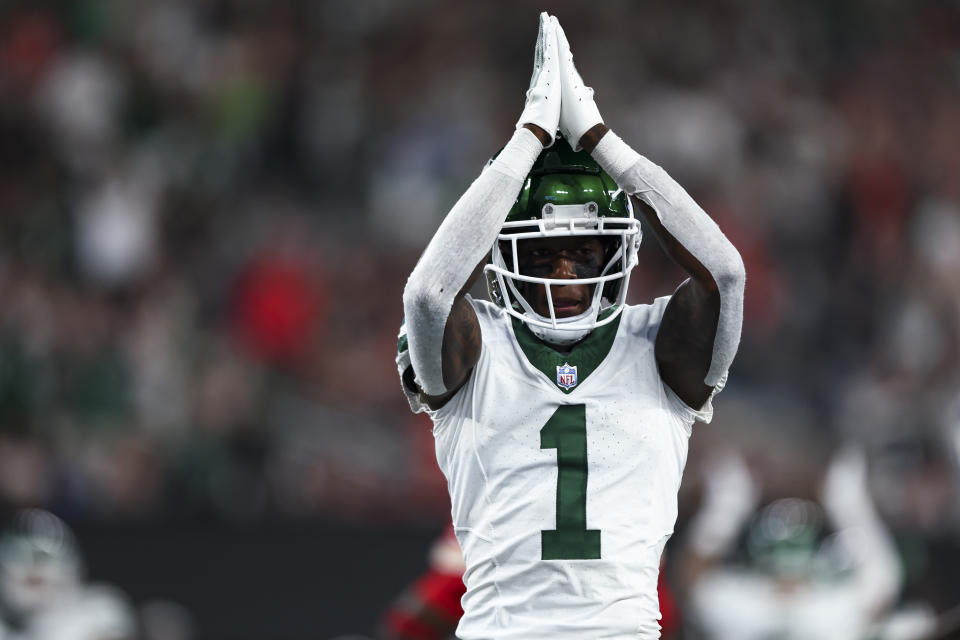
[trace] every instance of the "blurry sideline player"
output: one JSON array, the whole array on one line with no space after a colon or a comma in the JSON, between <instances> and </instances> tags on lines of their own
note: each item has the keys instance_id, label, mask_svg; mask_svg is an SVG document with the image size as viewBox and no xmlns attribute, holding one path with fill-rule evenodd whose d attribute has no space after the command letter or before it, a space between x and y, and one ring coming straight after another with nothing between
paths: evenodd
<instances>
[{"instance_id":1,"label":"blurry sideline player","mask_svg":"<svg viewBox=\"0 0 960 640\"><path fill-rule=\"evenodd\" d=\"M706 640L824 640L917 640L932 628L932 619L909 612L891 618L888 614L899 593L903 575L893 543L873 507L866 480L866 458L858 449L847 449L836 455L825 476L820 503L796 498L783 498L755 511L759 491L747 467L735 453L718 457L708 475L704 504L692 521L689 543L683 554L687 594L686 609ZM730 559L743 529L746 533L747 562L735 562Z\"/></svg>"},{"instance_id":2,"label":"blurry sideline player","mask_svg":"<svg viewBox=\"0 0 960 640\"><path fill-rule=\"evenodd\" d=\"M410 367L399 367L411 408L431 415L438 462L449 484L454 529L465 560L463 612L456 634L461 639L659 638L657 585L661 555L677 518L677 495L694 420L710 421L713 395L722 387L739 342L745 276L741 257L712 220L670 176L628 146L603 124L592 95L575 69L567 40L555 17L541 14L532 80L516 132L452 208L411 273L403 295L405 322L400 340L409 346ZM671 295L637 307L625 304L630 272L636 264L641 230L633 209L638 209L667 252L691 276ZM466 292L484 270L493 302L472 299Z\"/></svg>"},{"instance_id":3,"label":"blurry sideline player","mask_svg":"<svg viewBox=\"0 0 960 640\"><path fill-rule=\"evenodd\" d=\"M465 591L462 575L465 568L460 549L450 524L432 546L428 560L428 570L409 586L404 591L386 612L382 621L379 636L381 640L445 640L452 638L463 611L460 601ZM670 638L679 627L679 615L673 598L661 572L658 587L658 593L662 618L661 623L663 638Z\"/></svg>"},{"instance_id":4,"label":"blurry sideline player","mask_svg":"<svg viewBox=\"0 0 960 640\"><path fill-rule=\"evenodd\" d=\"M11 525L0 537L0 640L125 640L134 638L136 634L134 615L123 596L115 590L104 586L83 584L82 564L73 534L61 520L47 511L32 509L18 513Z\"/></svg>"},{"instance_id":5,"label":"blurry sideline player","mask_svg":"<svg viewBox=\"0 0 960 640\"><path fill-rule=\"evenodd\" d=\"M452 637L463 611L460 602L465 590L462 577L465 567L452 526L448 526L430 549L427 571L406 588L390 606L383 618L379 635L382 640L445 640Z\"/></svg>"}]
</instances>

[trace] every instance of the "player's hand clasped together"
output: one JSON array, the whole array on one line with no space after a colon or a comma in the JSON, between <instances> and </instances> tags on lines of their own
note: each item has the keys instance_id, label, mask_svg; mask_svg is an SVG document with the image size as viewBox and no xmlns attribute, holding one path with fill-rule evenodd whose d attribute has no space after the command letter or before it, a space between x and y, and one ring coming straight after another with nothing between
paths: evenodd
<instances>
[{"instance_id":1,"label":"player's hand clasped together","mask_svg":"<svg viewBox=\"0 0 960 640\"><path fill-rule=\"evenodd\" d=\"M413 410L427 410L433 419L438 462L448 481L454 526L466 561L464 614L457 632L459 638L658 638L657 578L660 556L676 519L676 500L693 422L712 418L712 395L722 388L739 341L745 273L738 252L692 198L660 168L630 148L603 124L590 88L582 83L560 24L542 13L531 86L515 134L451 209L410 276L403 296L405 317L396 361ZM642 232L633 210L639 210L667 253L691 275L672 295L645 305L627 305L625 299ZM466 293L483 270L493 302L474 300Z\"/></svg>"}]
</instances>

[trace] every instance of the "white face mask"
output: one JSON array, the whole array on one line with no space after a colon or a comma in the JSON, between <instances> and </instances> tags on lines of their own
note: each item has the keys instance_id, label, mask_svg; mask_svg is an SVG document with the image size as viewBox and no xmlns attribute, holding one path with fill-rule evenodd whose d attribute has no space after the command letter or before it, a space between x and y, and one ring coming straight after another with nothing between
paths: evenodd
<instances>
[{"instance_id":1,"label":"white face mask","mask_svg":"<svg viewBox=\"0 0 960 640\"><path fill-rule=\"evenodd\" d=\"M0 599L9 610L18 615L29 615L47 608L75 588L78 583L77 567L73 563L61 558L48 558L27 563L10 563L0 568Z\"/></svg>"},{"instance_id":2,"label":"white face mask","mask_svg":"<svg viewBox=\"0 0 960 640\"><path fill-rule=\"evenodd\" d=\"M628 199L628 218L598 217L596 204L592 202L581 205L544 205L541 219L505 223L493 247L491 261L484 269L492 299L506 310L508 314L523 321L537 337L549 343L565 346L581 340L594 329L613 321L619 313L625 301L631 271L637 263L637 251L643 234L639 222L634 216ZM576 279L577 284L595 285L592 300L587 310L575 316L560 318L555 315L552 288L572 284L569 280L522 275L519 270L517 244L520 240L571 237L612 237L620 240L619 246L597 277ZM544 285L550 317L537 313L521 291L520 282ZM609 302L604 299L605 284L619 280L616 299ZM510 246L509 264L501 249L501 242ZM601 310L614 306L614 312L600 319Z\"/></svg>"},{"instance_id":3,"label":"white face mask","mask_svg":"<svg viewBox=\"0 0 960 640\"><path fill-rule=\"evenodd\" d=\"M0 600L8 611L21 616L33 614L46 608L66 597L76 589L81 579L81 563L72 534L63 522L51 513L40 510L27 510L17 520L19 530L8 532L0 538Z\"/></svg>"}]
</instances>

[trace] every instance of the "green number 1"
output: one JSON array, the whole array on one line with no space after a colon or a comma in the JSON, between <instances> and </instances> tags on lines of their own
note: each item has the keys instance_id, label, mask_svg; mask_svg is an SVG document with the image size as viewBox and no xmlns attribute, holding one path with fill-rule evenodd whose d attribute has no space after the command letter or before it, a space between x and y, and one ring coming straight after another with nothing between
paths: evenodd
<instances>
[{"instance_id":1,"label":"green number 1","mask_svg":"<svg viewBox=\"0 0 960 640\"><path fill-rule=\"evenodd\" d=\"M557 449L558 475L556 501L556 530L541 530L542 560L573 559L600 559L600 530L587 530L586 525L586 494L588 473L585 405L560 405L541 430L541 449Z\"/></svg>"}]
</instances>

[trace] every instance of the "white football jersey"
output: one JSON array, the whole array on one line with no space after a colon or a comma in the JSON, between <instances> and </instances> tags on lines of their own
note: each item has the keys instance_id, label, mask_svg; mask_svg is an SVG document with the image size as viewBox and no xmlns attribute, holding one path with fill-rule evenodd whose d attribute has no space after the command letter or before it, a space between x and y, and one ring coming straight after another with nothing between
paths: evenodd
<instances>
[{"instance_id":1,"label":"white football jersey","mask_svg":"<svg viewBox=\"0 0 960 640\"><path fill-rule=\"evenodd\" d=\"M858 640L873 636L869 632L876 609L864 606L864 599L856 585L844 582L802 583L786 588L767 575L722 567L702 578L693 588L691 596L691 612L698 618L707 638L711 640L765 640L771 638L787 640Z\"/></svg>"},{"instance_id":2,"label":"white football jersey","mask_svg":"<svg viewBox=\"0 0 960 640\"><path fill-rule=\"evenodd\" d=\"M124 595L111 587L96 585L82 587L82 588L34 615L29 622L26 637L30 640L123 640L134 638L136 634L136 623L134 614Z\"/></svg>"},{"instance_id":3,"label":"white football jersey","mask_svg":"<svg viewBox=\"0 0 960 640\"><path fill-rule=\"evenodd\" d=\"M662 551L677 518L677 495L694 420L710 421L711 401L699 412L688 407L661 381L654 356L654 341L668 298L664 297L650 305L626 306L617 320L598 328L568 354L560 354L536 339L527 327L490 302L472 300L482 331L482 353L468 381L443 408L432 412L438 462L448 481L455 530L466 562L464 614L456 635L463 640L641 638L659 638L657 580Z\"/></svg>"}]
</instances>

